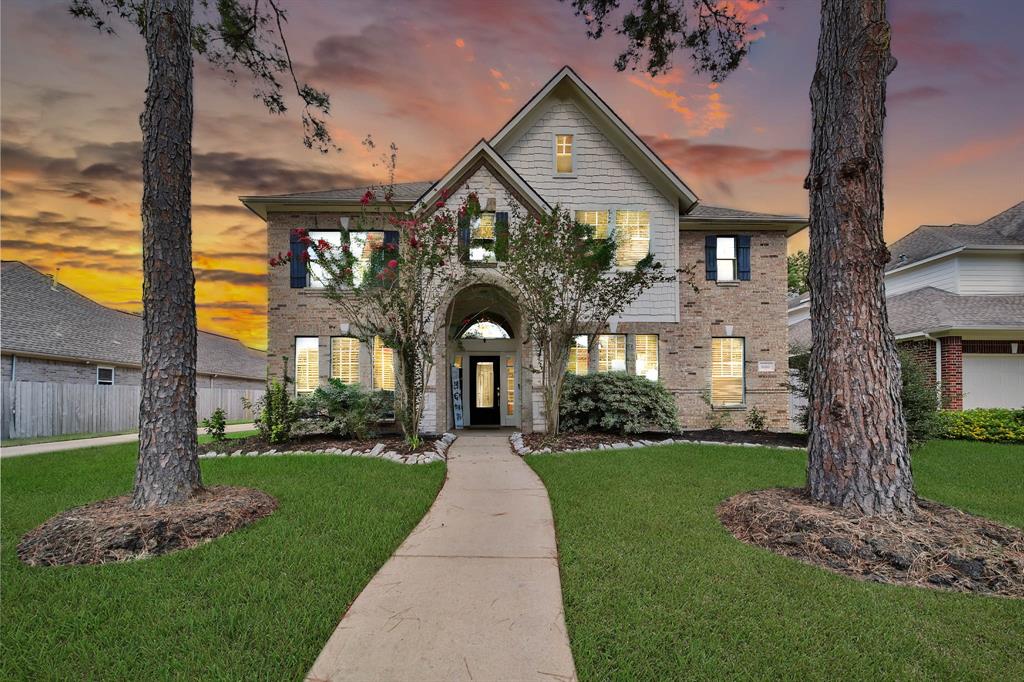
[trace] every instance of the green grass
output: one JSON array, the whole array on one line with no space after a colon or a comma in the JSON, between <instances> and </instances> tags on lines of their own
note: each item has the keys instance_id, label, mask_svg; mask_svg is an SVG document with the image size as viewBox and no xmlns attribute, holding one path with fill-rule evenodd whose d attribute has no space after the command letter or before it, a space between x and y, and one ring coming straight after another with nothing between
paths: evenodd
<instances>
[{"instance_id":1,"label":"green grass","mask_svg":"<svg viewBox=\"0 0 1024 682\"><path fill-rule=\"evenodd\" d=\"M281 507L267 519L198 548L133 563L86 567L28 568L16 560L15 547L21 535L61 509L128 492L132 481L136 445L130 444L3 460L0 578L3 597L0 679L302 679L353 599L428 509L444 479L443 465L406 466L380 460L314 456L202 460L204 483L258 487L277 497Z\"/></svg>"},{"instance_id":2,"label":"green grass","mask_svg":"<svg viewBox=\"0 0 1024 682\"><path fill-rule=\"evenodd\" d=\"M529 464L542 476L551 497L556 523L566 618L578 672L582 680L747 679L1024 679L1024 601L863 583L740 543L725 531L713 513L718 502L742 490L803 484L804 453L760 448L673 446L640 450L529 457ZM1018 526L1024 526L1024 453L1020 447L934 441L914 455L913 464L919 494Z\"/></svg>"}]
</instances>

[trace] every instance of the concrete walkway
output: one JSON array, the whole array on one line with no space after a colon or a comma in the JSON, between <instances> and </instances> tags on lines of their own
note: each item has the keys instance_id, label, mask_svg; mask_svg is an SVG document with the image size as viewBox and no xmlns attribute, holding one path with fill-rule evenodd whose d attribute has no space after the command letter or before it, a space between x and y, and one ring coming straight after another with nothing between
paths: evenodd
<instances>
[{"instance_id":1,"label":"concrete walkway","mask_svg":"<svg viewBox=\"0 0 1024 682\"><path fill-rule=\"evenodd\" d=\"M575 670L565 626L552 513L545 488L534 472L510 450L506 433L464 431L449 451L447 482L427 515L355 600L307 675L307 680L427 680L575 680Z\"/></svg>"},{"instance_id":2,"label":"concrete walkway","mask_svg":"<svg viewBox=\"0 0 1024 682\"><path fill-rule=\"evenodd\" d=\"M0 448L0 458L4 458L43 453L76 449L130 443L138 439L138 433L125 434L88 438L5 447ZM256 429L254 423L229 425L225 427L225 433L231 433ZM205 429L199 429L198 434L205 435Z\"/></svg>"}]
</instances>

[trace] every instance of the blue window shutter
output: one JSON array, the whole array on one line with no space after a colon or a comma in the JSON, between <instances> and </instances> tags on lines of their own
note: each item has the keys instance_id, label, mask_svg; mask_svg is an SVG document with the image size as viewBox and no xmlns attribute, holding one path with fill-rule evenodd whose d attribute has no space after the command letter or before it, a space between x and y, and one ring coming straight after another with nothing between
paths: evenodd
<instances>
[{"instance_id":1,"label":"blue window shutter","mask_svg":"<svg viewBox=\"0 0 1024 682\"><path fill-rule=\"evenodd\" d=\"M497 212L495 215L495 255L497 261L504 261L507 259L508 247L508 242L509 216L508 212Z\"/></svg>"},{"instance_id":2,"label":"blue window shutter","mask_svg":"<svg viewBox=\"0 0 1024 682\"><path fill-rule=\"evenodd\" d=\"M458 220L458 233L460 258L464 261L468 261L469 255L470 227L470 221L467 213L460 213Z\"/></svg>"},{"instance_id":3,"label":"blue window shutter","mask_svg":"<svg viewBox=\"0 0 1024 682\"><path fill-rule=\"evenodd\" d=\"M717 252L716 243L717 237L714 235L707 235L705 238L705 254L706 280L717 280Z\"/></svg>"},{"instance_id":4,"label":"blue window shutter","mask_svg":"<svg viewBox=\"0 0 1024 682\"><path fill-rule=\"evenodd\" d=\"M292 254L290 265L290 274L291 288L305 288L307 285L307 263L303 256L307 251L306 245L302 243L300 235L293 230L290 237L290 250Z\"/></svg>"},{"instance_id":5,"label":"blue window shutter","mask_svg":"<svg viewBox=\"0 0 1024 682\"><path fill-rule=\"evenodd\" d=\"M751 237L748 235L743 235L736 238L738 277L740 281L749 281L751 278Z\"/></svg>"}]
</instances>

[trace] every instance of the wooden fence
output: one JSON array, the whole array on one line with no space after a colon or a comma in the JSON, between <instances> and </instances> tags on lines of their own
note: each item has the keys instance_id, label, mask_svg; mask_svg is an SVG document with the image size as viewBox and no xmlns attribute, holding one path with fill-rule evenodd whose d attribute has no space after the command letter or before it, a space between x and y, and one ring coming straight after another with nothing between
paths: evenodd
<instances>
[{"instance_id":1,"label":"wooden fence","mask_svg":"<svg viewBox=\"0 0 1024 682\"><path fill-rule=\"evenodd\" d=\"M137 429L140 394L140 386L109 386L20 381L2 383L2 408L0 412L0 429L3 439L54 436L67 434L129 431ZM242 397L254 401L263 395L263 390L219 388L198 388L197 393L197 415L199 420L206 419L218 406L224 410L228 420L252 419L251 413L243 408Z\"/></svg>"}]
</instances>

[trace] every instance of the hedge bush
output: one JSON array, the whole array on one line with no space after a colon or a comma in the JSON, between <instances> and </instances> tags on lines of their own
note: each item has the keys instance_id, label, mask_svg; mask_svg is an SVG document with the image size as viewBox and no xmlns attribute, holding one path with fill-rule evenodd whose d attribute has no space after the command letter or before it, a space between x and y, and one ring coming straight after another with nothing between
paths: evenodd
<instances>
[{"instance_id":1,"label":"hedge bush","mask_svg":"<svg viewBox=\"0 0 1024 682\"><path fill-rule=\"evenodd\" d=\"M357 384L346 384L337 379L331 378L326 385L321 385L313 392L300 397L296 401L296 409L306 428L315 432L328 433L340 438L366 439L378 435L379 425L394 414L394 398L392 393L379 390L369 390Z\"/></svg>"},{"instance_id":2,"label":"hedge bush","mask_svg":"<svg viewBox=\"0 0 1024 682\"><path fill-rule=\"evenodd\" d=\"M1024 443L1024 409L986 408L978 408L962 411L944 411L939 413L939 437L947 439L980 441L998 443Z\"/></svg>"},{"instance_id":3,"label":"hedge bush","mask_svg":"<svg viewBox=\"0 0 1024 682\"><path fill-rule=\"evenodd\" d=\"M652 382L644 377L615 372L579 376L571 374L567 375L560 400L560 424L563 431L601 431L622 434L633 434L654 430L675 431L679 428L676 405L671 395L660 382Z\"/></svg>"}]
</instances>

